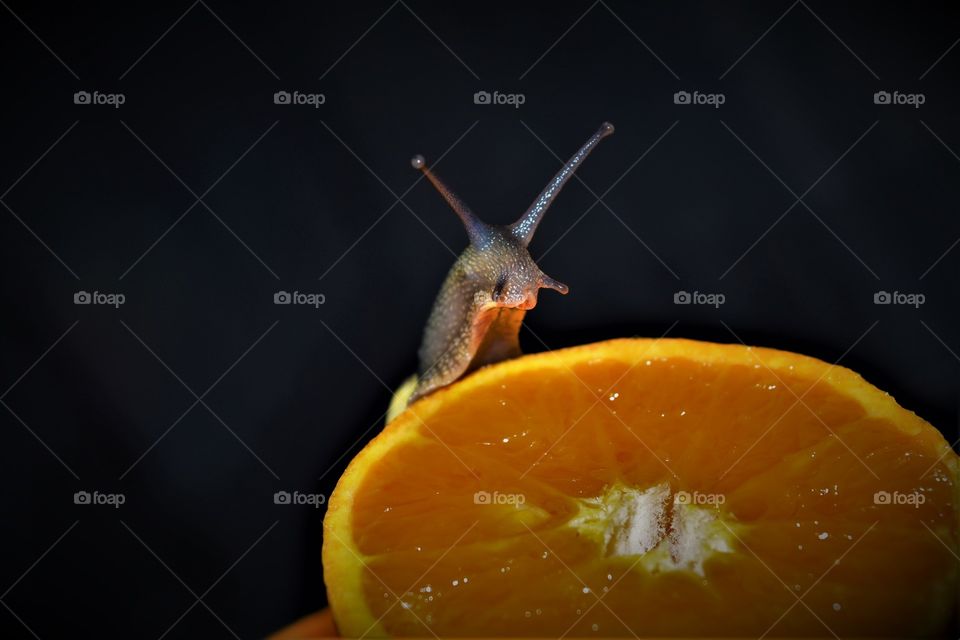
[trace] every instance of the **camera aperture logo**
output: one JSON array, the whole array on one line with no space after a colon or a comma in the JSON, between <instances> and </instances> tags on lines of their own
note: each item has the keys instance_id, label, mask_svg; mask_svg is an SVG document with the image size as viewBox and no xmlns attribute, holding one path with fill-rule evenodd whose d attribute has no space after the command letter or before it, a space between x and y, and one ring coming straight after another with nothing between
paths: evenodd
<instances>
[{"instance_id":1,"label":"camera aperture logo","mask_svg":"<svg viewBox=\"0 0 960 640\"><path fill-rule=\"evenodd\" d=\"M102 305L111 306L118 308L125 303L125 295L121 293L106 293L97 291L89 292L81 290L74 293L73 299L74 305Z\"/></svg>"},{"instance_id":2,"label":"camera aperture logo","mask_svg":"<svg viewBox=\"0 0 960 640\"><path fill-rule=\"evenodd\" d=\"M325 295L321 293L303 293L298 291L290 292L280 290L274 293L273 298L274 305L299 305L312 306L317 309L321 305L325 304Z\"/></svg>"},{"instance_id":3,"label":"camera aperture logo","mask_svg":"<svg viewBox=\"0 0 960 640\"><path fill-rule=\"evenodd\" d=\"M682 90L673 93L673 103L679 105L704 105L718 108L725 103L726 99L724 93L702 93L698 91L689 92Z\"/></svg>"},{"instance_id":4,"label":"camera aperture logo","mask_svg":"<svg viewBox=\"0 0 960 640\"><path fill-rule=\"evenodd\" d=\"M485 491L478 491L473 494L473 503L479 505L512 505L518 507L526 503L526 498L524 494L520 493L502 493L498 491L491 492Z\"/></svg>"},{"instance_id":5,"label":"camera aperture logo","mask_svg":"<svg viewBox=\"0 0 960 640\"><path fill-rule=\"evenodd\" d=\"M303 493L299 491L287 492L289 491L276 491L273 497L274 504L281 505L292 505L301 506L306 505L318 508L326 503L326 497L324 494L312 493Z\"/></svg>"},{"instance_id":6,"label":"camera aperture logo","mask_svg":"<svg viewBox=\"0 0 960 640\"><path fill-rule=\"evenodd\" d=\"M126 496L122 493L102 493L98 491L89 492L81 490L74 493L73 498L74 505L104 505L118 508L126 502Z\"/></svg>"},{"instance_id":7,"label":"camera aperture logo","mask_svg":"<svg viewBox=\"0 0 960 640\"><path fill-rule=\"evenodd\" d=\"M281 90L274 93L273 100L274 104L281 105L302 105L311 106L314 108L318 108L326 102L325 94L321 93L303 93L299 91L290 92Z\"/></svg>"},{"instance_id":8,"label":"camera aperture logo","mask_svg":"<svg viewBox=\"0 0 960 640\"><path fill-rule=\"evenodd\" d=\"M702 493L697 491L691 492L683 491L679 491L674 494L674 504L677 505L718 506L725 503L726 499L725 494L715 493Z\"/></svg>"},{"instance_id":9,"label":"camera aperture logo","mask_svg":"<svg viewBox=\"0 0 960 640\"><path fill-rule=\"evenodd\" d=\"M704 305L713 306L717 308L725 303L725 295L721 293L705 293L697 291L689 292L681 290L674 293L673 300L676 305Z\"/></svg>"},{"instance_id":10,"label":"camera aperture logo","mask_svg":"<svg viewBox=\"0 0 960 640\"><path fill-rule=\"evenodd\" d=\"M909 493L902 493L898 491L889 492L887 491L879 491L874 494L873 501L875 505L886 505L911 506L917 509L926 502L926 497L923 493L916 491Z\"/></svg>"},{"instance_id":11,"label":"camera aperture logo","mask_svg":"<svg viewBox=\"0 0 960 640\"><path fill-rule=\"evenodd\" d=\"M873 102L877 105L903 105L918 108L925 103L926 99L924 93L904 93L897 91L890 92L881 90L873 93Z\"/></svg>"},{"instance_id":12,"label":"camera aperture logo","mask_svg":"<svg viewBox=\"0 0 960 640\"><path fill-rule=\"evenodd\" d=\"M118 108L126 102L125 94L121 93L104 93L97 91L90 92L81 90L73 93L73 102L77 105L87 105L110 106Z\"/></svg>"},{"instance_id":13,"label":"camera aperture logo","mask_svg":"<svg viewBox=\"0 0 960 640\"><path fill-rule=\"evenodd\" d=\"M518 108L525 103L526 99L525 94L519 93L502 93L498 91L489 92L481 90L474 93L473 98L474 104L481 105L509 105Z\"/></svg>"},{"instance_id":14,"label":"camera aperture logo","mask_svg":"<svg viewBox=\"0 0 960 640\"><path fill-rule=\"evenodd\" d=\"M907 293L896 291L892 292L882 291L878 291L874 293L873 302L877 305L898 305L913 306L916 310L925 303L925 295L921 293Z\"/></svg>"}]
</instances>

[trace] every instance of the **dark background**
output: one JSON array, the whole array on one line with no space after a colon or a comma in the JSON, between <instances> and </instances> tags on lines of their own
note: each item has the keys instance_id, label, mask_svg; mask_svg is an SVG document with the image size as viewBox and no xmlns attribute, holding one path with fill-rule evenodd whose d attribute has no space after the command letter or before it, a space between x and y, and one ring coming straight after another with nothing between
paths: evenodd
<instances>
[{"instance_id":1,"label":"dark background","mask_svg":"<svg viewBox=\"0 0 960 640\"><path fill-rule=\"evenodd\" d=\"M276 490L329 493L350 458L377 432L393 386L414 370L420 331L444 273L467 240L456 217L407 163L411 154L423 153L469 205L490 223L514 220L560 165L595 129L605 119L617 125L550 211L530 249L546 272L571 286L568 297L545 291L521 338L529 352L620 336L664 334L796 350L853 368L956 439L960 329L955 279L960 259L960 157L959 9L932 4L742 3L444 3L170 3L158 8L78 4L59 6L4 0L0 15L3 62L0 238L3 282L0 474L3 490L0 620L4 637L258 637L325 604L320 559L322 510L273 504ZM273 305L275 290L324 293L321 308ZM124 293L122 308L73 305L78 290ZM723 307L673 305L678 290L724 293ZM73 504L79 490L124 493L122 508ZM678 90L725 94L721 108L673 104ZM925 294L922 307L874 305L878 290ZM78 90L125 94L122 107L73 104ZM273 104L278 90L325 94L322 107ZM473 104L478 90L525 94L522 107ZM922 107L873 104L879 90L925 94Z\"/></svg>"}]
</instances>

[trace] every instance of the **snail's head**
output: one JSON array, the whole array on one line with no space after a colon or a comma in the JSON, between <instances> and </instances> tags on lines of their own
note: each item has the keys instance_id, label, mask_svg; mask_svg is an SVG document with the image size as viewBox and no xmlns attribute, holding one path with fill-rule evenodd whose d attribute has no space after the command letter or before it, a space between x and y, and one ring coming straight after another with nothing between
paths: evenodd
<instances>
[{"instance_id":1,"label":"snail's head","mask_svg":"<svg viewBox=\"0 0 960 640\"><path fill-rule=\"evenodd\" d=\"M527 310L535 307L539 288L549 288L566 295L568 286L543 273L531 257L528 246L542 217L567 181L600 140L614 132L613 126L605 121L599 129L564 166L523 215L515 223L505 226L489 225L483 222L428 168L423 156L417 155L411 159L412 166L424 174L461 218L470 239L470 246L466 249L459 262L463 270L465 280L476 286L477 295L489 295L489 302L497 306Z\"/></svg>"},{"instance_id":2,"label":"snail's head","mask_svg":"<svg viewBox=\"0 0 960 640\"><path fill-rule=\"evenodd\" d=\"M550 288L565 295L569 290L567 286L544 273L534 261L527 248L511 231L510 227L488 227L483 230L483 238L471 244L464 253L460 263L465 279L475 284L479 295L485 295L484 301L500 307L528 310L536 306L538 293L541 288Z\"/></svg>"}]
</instances>

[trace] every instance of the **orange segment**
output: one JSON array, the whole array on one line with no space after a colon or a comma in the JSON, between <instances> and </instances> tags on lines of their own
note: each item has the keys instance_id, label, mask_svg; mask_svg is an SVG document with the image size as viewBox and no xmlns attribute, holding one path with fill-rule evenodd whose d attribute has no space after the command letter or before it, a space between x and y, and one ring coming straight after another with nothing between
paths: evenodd
<instances>
[{"instance_id":1,"label":"orange segment","mask_svg":"<svg viewBox=\"0 0 960 640\"><path fill-rule=\"evenodd\" d=\"M484 369L414 404L390 423L352 462L329 501L322 555L330 604L343 635L627 636L690 635L919 635L944 633L956 608L958 575L957 458L938 431L850 370L793 353L692 341L635 339L613 341L519 358Z\"/></svg>"}]
</instances>

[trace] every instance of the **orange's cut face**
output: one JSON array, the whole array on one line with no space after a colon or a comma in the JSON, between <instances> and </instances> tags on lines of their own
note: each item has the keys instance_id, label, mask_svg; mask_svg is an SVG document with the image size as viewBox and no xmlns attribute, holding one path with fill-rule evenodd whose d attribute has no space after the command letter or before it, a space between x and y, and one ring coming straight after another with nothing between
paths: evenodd
<instances>
[{"instance_id":1,"label":"orange's cut face","mask_svg":"<svg viewBox=\"0 0 960 640\"><path fill-rule=\"evenodd\" d=\"M355 458L333 493L325 522L324 567L331 605L343 634L442 636L718 636L933 635L944 633L957 606L958 562L957 458L938 431L851 371L799 355L764 349L667 339L613 341L519 358L486 368L411 405Z\"/></svg>"}]
</instances>

